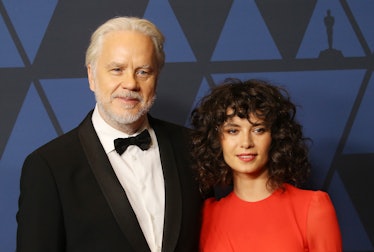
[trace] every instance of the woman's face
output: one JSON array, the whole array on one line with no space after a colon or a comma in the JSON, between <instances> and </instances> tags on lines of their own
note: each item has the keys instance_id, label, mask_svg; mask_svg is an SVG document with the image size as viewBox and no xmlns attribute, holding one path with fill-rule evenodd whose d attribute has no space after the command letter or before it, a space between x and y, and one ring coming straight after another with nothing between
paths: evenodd
<instances>
[{"instance_id":1,"label":"woman's face","mask_svg":"<svg viewBox=\"0 0 374 252\"><path fill-rule=\"evenodd\" d=\"M234 179L239 177L258 178L258 177L267 178L267 165L269 158L269 154L270 146L272 141L270 129L265 126L262 120L259 119L252 114L249 121L246 119L235 116L229 119L221 126L220 141L223 153L223 157L225 161L232 169ZM228 110L228 114L233 111Z\"/></svg>"}]
</instances>

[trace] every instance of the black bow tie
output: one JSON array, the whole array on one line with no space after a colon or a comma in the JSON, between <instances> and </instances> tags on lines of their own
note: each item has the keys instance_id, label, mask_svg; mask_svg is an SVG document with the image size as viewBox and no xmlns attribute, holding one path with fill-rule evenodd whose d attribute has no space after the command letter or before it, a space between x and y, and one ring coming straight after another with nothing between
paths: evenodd
<instances>
[{"instance_id":1,"label":"black bow tie","mask_svg":"<svg viewBox=\"0 0 374 252\"><path fill-rule=\"evenodd\" d=\"M132 145L136 145L143 150L148 150L151 144L151 138L149 133L147 129L142 132L134 137L122 138L118 138L114 140L114 144L116 152L120 155L122 155L126 150L128 146Z\"/></svg>"}]
</instances>

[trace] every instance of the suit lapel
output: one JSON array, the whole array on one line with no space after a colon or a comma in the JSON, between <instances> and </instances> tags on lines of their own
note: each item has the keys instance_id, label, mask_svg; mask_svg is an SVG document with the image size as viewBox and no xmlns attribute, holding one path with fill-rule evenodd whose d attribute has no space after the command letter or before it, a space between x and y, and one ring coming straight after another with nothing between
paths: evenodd
<instances>
[{"instance_id":1,"label":"suit lapel","mask_svg":"<svg viewBox=\"0 0 374 252\"><path fill-rule=\"evenodd\" d=\"M162 251L174 251L177 243L180 232L182 215L182 206L180 181L173 147L171 143L173 142L169 129L161 125L159 121L150 117L149 116L150 123L156 134L159 147L165 186L165 212L164 229L162 247Z\"/></svg>"},{"instance_id":2,"label":"suit lapel","mask_svg":"<svg viewBox=\"0 0 374 252\"><path fill-rule=\"evenodd\" d=\"M112 211L116 220L127 239L134 249L134 251L145 252L150 250L139 225L136 216L122 187L116 176L93 127L91 120L92 113L90 113L82 123L79 128L79 137L90 166L103 193Z\"/></svg>"}]
</instances>

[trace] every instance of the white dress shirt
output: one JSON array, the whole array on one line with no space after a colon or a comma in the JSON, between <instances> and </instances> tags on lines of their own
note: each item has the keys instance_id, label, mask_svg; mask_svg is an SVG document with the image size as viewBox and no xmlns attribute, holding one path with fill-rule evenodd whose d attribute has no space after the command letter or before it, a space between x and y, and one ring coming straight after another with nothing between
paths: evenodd
<instances>
[{"instance_id":1,"label":"white dress shirt","mask_svg":"<svg viewBox=\"0 0 374 252\"><path fill-rule=\"evenodd\" d=\"M164 181L157 139L154 131L150 126L147 119L145 124L135 135L128 135L112 127L103 120L96 106L93 113L92 118L93 125L108 157L113 169L123 188L136 215L141 228L148 244L152 252L161 252L163 232L165 203L165 198ZM124 138L137 135L144 129L148 129L152 140L151 147L147 150L143 151L137 146L130 145L125 152L120 156L114 149L114 139L119 138Z\"/></svg>"}]
</instances>

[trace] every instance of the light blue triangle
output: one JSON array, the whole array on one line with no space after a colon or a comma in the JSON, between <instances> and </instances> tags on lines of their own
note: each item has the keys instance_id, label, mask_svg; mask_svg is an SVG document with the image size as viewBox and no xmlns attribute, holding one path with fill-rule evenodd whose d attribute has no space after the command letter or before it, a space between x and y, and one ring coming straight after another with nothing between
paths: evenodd
<instances>
[{"instance_id":1,"label":"light blue triangle","mask_svg":"<svg viewBox=\"0 0 374 252\"><path fill-rule=\"evenodd\" d=\"M275 59L280 59L281 57L275 44L254 1L236 0L233 3L227 19L222 31L211 60L214 61L237 60Z\"/></svg>"},{"instance_id":2,"label":"light blue triangle","mask_svg":"<svg viewBox=\"0 0 374 252\"><path fill-rule=\"evenodd\" d=\"M344 154L363 153L374 153L374 130L373 132L374 124L374 79L373 75L372 75L365 92L364 96L357 114L344 150Z\"/></svg>"},{"instance_id":3,"label":"light blue triangle","mask_svg":"<svg viewBox=\"0 0 374 252\"><path fill-rule=\"evenodd\" d=\"M27 155L35 149L53 138L57 136L42 103L33 85L31 85L18 116L8 141L0 163L0 202L5 203L0 205L0 227L0 251L15 251L15 232L16 228L15 215L18 209L17 202L19 194L19 182L22 164ZM6 227L6 231L1 229Z\"/></svg>"},{"instance_id":4,"label":"light blue triangle","mask_svg":"<svg viewBox=\"0 0 374 252\"><path fill-rule=\"evenodd\" d=\"M329 188L328 192L334 205L337 215L341 231L343 243L344 251L373 251L373 247L367 234L363 226L358 214L344 186L338 173L335 173Z\"/></svg>"},{"instance_id":5,"label":"light blue triangle","mask_svg":"<svg viewBox=\"0 0 374 252\"><path fill-rule=\"evenodd\" d=\"M56 0L31 0L33 1L25 0L3 0L4 5L15 29L29 58L30 62L33 62L34 59L44 35L55 8L58 1Z\"/></svg>"},{"instance_id":6,"label":"light blue triangle","mask_svg":"<svg viewBox=\"0 0 374 252\"><path fill-rule=\"evenodd\" d=\"M2 17L0 15L0 56L0 67L23 67L24 65L15 45L4 22L3 21Z\"/></svg>"},{"instance_id":7,"label":"light blue triangle","mask_svg":"<svg viewBox=\"0 0 374 252\"><path fill-rule=\"evenodd\" d=\"M144 17L145 18L153 22L161 31L165 35L166 41L164 46L166 57L166 62L195 62L196 58L194 54L189 45L185 35L180 26L176 17L167 0L159 0L157 1L149 1Z\"/></svg>"},{"instance_id":8,"label":"light blue triangle","mask_svg":"<svg viewBox=\"0 0 374 252\"><path fill-rule=\"evenodd\" d=\"M253 78L264 79L276 85L287 87L291 96L291 100L298 106L297 116L298 120L302 123L305 136L309 137L314 141L310 151L311 158L315 169L313 173L313 180L320 184L315 185L321 187L336 151L341 136L355 100L364 74L364 70L347 70L343 71L316 71L294 72L276 72L244 74L217 74L212 77L219 81L226 77L230 76L245 79Z\"/></svg>"},{"instance_id":9,"label":"light blue triangle","mask_svg":"<svg viewBox=\"0 0 374 252\"><path fill-rule=\"evenodd\" d=\"M333 28L333 49L340 50L345 57L351 57L364 56L364 52L350 23L341 5L339 0L330 0L328 1L317 1L315 9L298 52L297 58L318 58L320 52L328 48L328 44L326 28L324 24L324 18L326 15L328 9L335 20Z\"/></svg>"},{"instance_id":10,"label":"light blue triangle","mask_svg":"<svg viewBox=\"0 0 374 252\"><path fill-rule=\"evenodd\" d=\"M350 7L355 19L359 26L361 31L372 52L374 51L374 33L373 31L374 17L373 13L374 9L374 1L370 0L363 0L359 1L355 0L349 0L347 2Z\"/></svg>"},{"instance_id":11,"label":"light blue triangle","mask_svg":"<svg viewBox=\"0 0 374 252\"><path fill-rule=\"evenodd\" d=\"M93 109L95 105L95 97L93 93L89 88L87 78L80 79L63 79L41 80L42 85L54 112L64 132L66 132L76 127L82 121L89 111Z\"/></svg>"}]
</instances>

